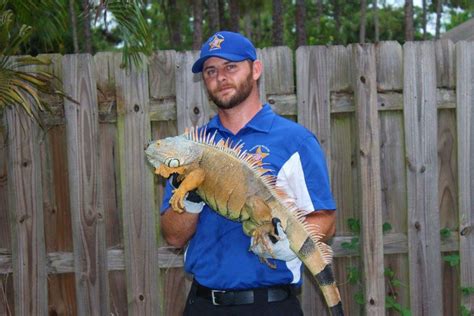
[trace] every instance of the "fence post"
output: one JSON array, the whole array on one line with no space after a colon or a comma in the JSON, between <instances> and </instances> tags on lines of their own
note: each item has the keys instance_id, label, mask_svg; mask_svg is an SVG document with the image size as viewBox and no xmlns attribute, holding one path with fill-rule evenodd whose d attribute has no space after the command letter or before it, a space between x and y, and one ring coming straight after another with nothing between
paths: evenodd
<instances>
[{"instance_id":1,"label":"fence post","mask_svg":"<svg viewBox=\"0 0 474 316\"><path fill-rule=\"evenodd\" d=\"M361 247L362 253L365 309L367 315L383 315L385 311L384 278L383 271L384 260L383 253L382 222L381 184L380 165L380 146L379 135L380 131L377 104L376 64L374 44L366 45L353 44L352 49L352 55L354 67L353 82L356 122L358 134L358 162L360 168L361 216Z\"/></svg>"},{"instance_id":2,"label":"fence post","mask_svg":"<svg viewBox=\"0 0 474 316\"><path fill-rule=\"evenodd\" d=\"M35 120L29 116L17 106L5 109L5 123L8 135L8 163L7 167L8 183L9 215L11 228L12 256L14 291L15 315L19 316L40 315L48 315L48 297L44 225L42 180L41 182L40 139L45 135Z\"/></svg>"},{"instance_id":3,"label":"fence post","mask_svg":"<svg viewBox=\"0 0 474 316\"><path fill-rule=\"evenodd\" d=\"M74 263L76 282L77 315L109 315L108 275L105 230L104 224L105 218L103 207L100 171L99 146L99 132L97 91L94 70L94 62L92 56L88 54L66 55L63 59L63 82L64 92L75 100L79 100L80 104L76 104L66 98L64 103L67 139L68 168L71 216L74 251Z\"/></svg>"},{"instance_id":4,"label":"fence post","mask_svg":"<svg viewBox=\"0 0 474 316\"><path fill-rule=\"evenodd\" d=\"M414 315L441 315L443 310L441 270L439 208L438 203L438 169L437 136L436 74L434 43L430 42L423 42L419 43L409 42L404 45L404 112L407 164L408 238L411 310Z\"/></svg>"},{"instance_id":5,"label":"fence post","mask_svg":"<svg viewBox=\"0 0 474 316\"><path fill-rule=\"evenodd\" d=\"M457 79L457 129L458 133L459 185L459 208L460 256L461 260L460 267L460 277L461 287L474 287L474 272L473 268L474 256L474 121L474 42L461 42L456 45ZM462 304L472 313L474 310L474 294L463 295Z\"/></svg>"}]
</instances>

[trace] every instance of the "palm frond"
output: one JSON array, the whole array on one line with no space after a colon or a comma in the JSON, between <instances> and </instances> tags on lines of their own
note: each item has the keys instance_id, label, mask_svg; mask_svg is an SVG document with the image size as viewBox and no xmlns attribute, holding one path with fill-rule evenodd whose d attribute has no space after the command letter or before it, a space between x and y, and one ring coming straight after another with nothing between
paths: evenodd
<instances>
[{"instance_id":1,"label":"palm frond","mask_svg":"<svg viewBox=\"0 0 474 316\"><path fill-rule=\"evenodd\" d=\"M113 0L108 2L102 1L101 4L102 9L111 12L115 18L121 33L124 37L124 42L122 58L122 67L129 67L133 64L135 67L140 68L144 60L140 55L143 54L150 56L153 52L153 46L150 28L142 13L141 8L144 4L139 0Z\"/></svg>"},{"instance_id":2,"label":"palm frond","mask_svg":"<svg viewBox=\"0 0 474 316\"><path fill-rule=\"evenodd\" d=\"M42 126L37 111L42 111L49 110L49 106L41 100L41 93L52 95L57 95L65 97L64 93L53 89L56 77L50 73L36 69L39 66L49 65L52 61L46 59L28 56L17 57L13 57L19 50L21 45L27 42L31 34L32 28L27 25L22 25L16 32L13 27L15 15L12 10L4 10L7 1L0 0L0 110L1 111L7 107L13 107L22 108L27 114L35 119Z\"/></svg>"}]
</instances>

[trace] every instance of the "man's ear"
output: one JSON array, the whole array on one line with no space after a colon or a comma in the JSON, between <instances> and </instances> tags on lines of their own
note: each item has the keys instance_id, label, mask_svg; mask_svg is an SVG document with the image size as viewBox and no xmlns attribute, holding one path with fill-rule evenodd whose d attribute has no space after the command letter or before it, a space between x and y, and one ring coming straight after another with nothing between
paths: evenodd
<instances>
[{"instance_id":1,"label":"man's ear","mask_svg":"<svg viewBox=\"0 0 474 316\"><path fill-rule=\"evenodd\" d=\"M262 73L263 69L263 65L261 61L259 60L255 60L253 63L253 78L254 80L258 80L260 77Z\"/></svg>"}]
</instances>

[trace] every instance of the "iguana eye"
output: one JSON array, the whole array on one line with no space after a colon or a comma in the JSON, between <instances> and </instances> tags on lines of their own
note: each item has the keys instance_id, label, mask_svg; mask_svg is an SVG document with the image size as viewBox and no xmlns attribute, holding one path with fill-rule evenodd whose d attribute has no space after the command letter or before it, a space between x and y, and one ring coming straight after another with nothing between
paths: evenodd
<instances>
[{"instance_id":1,"label":"iguana eye","mask_svg":"<svg viewBox=\"0 0 474 316\"><path fill-rule=\"evenodd\" d=\"M168 167L175 168L180 166L180 163L178 159L172 158L173 159L169 159L167 163Z\"/></svg>"}]
</instances>

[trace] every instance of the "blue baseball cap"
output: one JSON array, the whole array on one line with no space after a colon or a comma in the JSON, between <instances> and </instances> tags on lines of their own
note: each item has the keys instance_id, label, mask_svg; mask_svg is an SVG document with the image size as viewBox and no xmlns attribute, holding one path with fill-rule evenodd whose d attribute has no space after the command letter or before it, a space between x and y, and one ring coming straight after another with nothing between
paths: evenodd
<instances>
[{"instance_id":1,"label":"blue baseball cap","mask_svg":"<svg viewBox=\"0 0 474 316\"><path fill-rule=\"evenodd\" d=\"M256 60L256 50L251 41L241 34L227 31L223 31L215 33L202 46L199 59L193 64L192 71L194 73L202 72L205 61L211 57L217 57L236 62L245 60L249 60L253 61Z\"/></svg>"}]
</instances>

